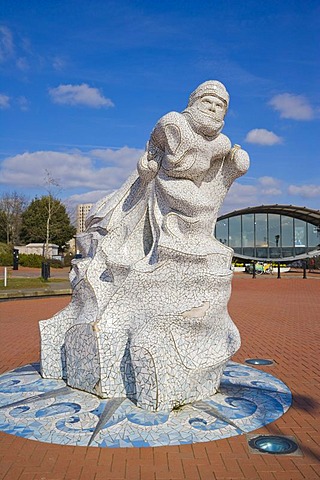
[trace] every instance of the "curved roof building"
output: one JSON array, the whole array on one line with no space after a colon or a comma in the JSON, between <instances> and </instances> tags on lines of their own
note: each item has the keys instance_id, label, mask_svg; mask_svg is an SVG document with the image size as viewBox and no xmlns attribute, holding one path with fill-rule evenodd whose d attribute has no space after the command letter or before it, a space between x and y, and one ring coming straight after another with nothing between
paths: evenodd
<instances>
[{"instance_id":1,"label":"curved roof building","mask_svg":"<svg viewBox=\"0 0 320 480\"><path fill-rule=\"evenodd\" d=\"M290 261L311 257L320 254L320 211L298 206L274 204L276 205L264 205L237 210L219 217L216 224L215 235L220 242L233 248L236 257L255 260Z\"/></svg>"}]
</instances>

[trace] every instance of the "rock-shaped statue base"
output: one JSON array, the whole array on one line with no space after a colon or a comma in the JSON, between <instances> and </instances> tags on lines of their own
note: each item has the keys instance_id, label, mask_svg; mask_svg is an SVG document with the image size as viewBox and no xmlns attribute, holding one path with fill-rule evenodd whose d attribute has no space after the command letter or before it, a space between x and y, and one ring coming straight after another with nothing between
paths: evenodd
<instances>
[{"instance_id":1,"label":"rock-shaped statue base","mask_svg":"<svg viewBox=\"0 0 320 480\"><path fill-rule=\"evenodd\" d=\"M68 307L49 320L40 322L42 375L46 377L65 378L70 386L107 398L128 397L140 407L150 410L167 410L211 396L217 391L225 364L240 346L239 332L228 315L227 306L231 290L231 262L233 251L216 240L213 235L214 227L221 204L232 182L247 170L250 157L238 146L231 147L230 139L220 133L229 98L224 86L214 80L200 85L191 96L188 107L183 113L171 112L160 119L153 131L144 154L138 162L137 170L118 191L97 203L87 219L87 231L77 239L84 258L73 262L71 281L73 288L72 300Z\"/></svg>"},{"instance_id":2,"label":"rock-shaped statue base","mask_svg":"<svg viewBox=\"0 0 320 480\"><path fill-rule=\"evenodd\" d=\"M139 406L149 410L170 410L177 406L211 396L217 391L225 364L240 346L240 339L238 331L227 313L227 304L230 294L232 272L222 265L230 261L226 255L218 254L196 257L165 252L165 260L144 270L132 269L123 283L113 294L103 315L87 323L74 323L74 318L77 314L76 299L67 308L48 321L40 322L42 345L42 371L44 377L65 378L70 386L107 398L127 396ZM91 289L83 280L78 286L82 298L90 299ZM101 290L108 289L112 272L100 276ZM92 306L88 303L88 321ZM81 259L74 267L81 266ZM217 262L221 263L217 270Z\"/></svg>"}]
</instances>

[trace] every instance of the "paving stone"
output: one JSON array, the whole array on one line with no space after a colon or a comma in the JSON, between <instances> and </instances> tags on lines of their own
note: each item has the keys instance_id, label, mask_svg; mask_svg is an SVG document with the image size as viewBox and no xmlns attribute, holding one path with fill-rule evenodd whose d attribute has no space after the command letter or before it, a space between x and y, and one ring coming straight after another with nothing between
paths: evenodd
<instances>
[{"instance_id":1,"label":"paving stone","mask_svg":"<svg viewBox=\"0 0 320 480\"><path fill-rule=\"evenodd\" d=\"M273 366L260 369L281 379L294 392L295 404L285 415L259 432L295 435L303 452L303 457L289 456L290 471L283 468L288 465L278 455L248 454L247 465L257 469L257 480L290 479L302 479L311 480L320 478L319 444L320 434L318 365L320 324L319 320L320 302L320 276L304 280L300 278L261 278L254 280L243 275L234 278L229 310L241 333L242 346L233 360L241 363L247 358L259 357L272 358L278 362ZM1 480L26 480L31 475L31 480L78 480L86 463L86 454L90 460L87 480L109 480L113 453L121 451L119 462L125 464L128 453L139 476L142 459L133 452L140 449L100 449L77 447L66 447L39 443L5 434L0 432L0 450ZM49 317L68 304L68 297L50 298L0 302L0 373L39 360L39 350L38 319ZM244 478L240 465L230 473L226 467L230 453L235 454L239 451L234 445L238 442L245 447L243 436L214 442L192 445L193 459L190 455L190 447L175 447L158 447L154 449L155 480L185 480L184 460L198 467L200 480L222 480ZM49 474L45 460L52 450L52 457L59 455ZM39 448L40 462L36 463L32 454ZM163 461L163 467L158 477L157 470ZM101 455L89 454L91 450L99 451ZM28 472L27 467L32 465L33 470ZM123 480L133 478L124 476ZM14 465L15 458L19 463ZM237 460L230 457L231 462Z\"/></svg>"}]
</instances>

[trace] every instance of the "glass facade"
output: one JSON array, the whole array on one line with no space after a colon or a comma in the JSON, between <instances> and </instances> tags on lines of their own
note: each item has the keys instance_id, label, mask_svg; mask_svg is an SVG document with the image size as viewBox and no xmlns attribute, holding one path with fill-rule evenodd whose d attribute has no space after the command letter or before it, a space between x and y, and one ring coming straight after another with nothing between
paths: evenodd
<instances>
[{"instance_id":1,"label":"glass facade","mask_svg":"<svg viewBox=\"0 0 320 480\"><path fill-rule=\"evenodd\" d=\"M308 249L311 250L316 247L319 243L319 231L318 233L317 228L315 225L308 223L307 226L307 231L308 245Z\"/></svg>"},{"instance_id":2,"label":"glass facade","mask_svg":"<svg viewBox=\"0 0 320 480\"><path fill-rule=\"evenodd\" d=\"M237 253L248 257L267 258L282 258L300 255L315 249L320 243L320 233L315 225L302 220L284 215L273 213L248 213L226 218L217 222L215 232L216 238L222 243L232 247L236 255Z\"/></svg>"},{"instance_id":3,"label":"glass facade","mask_svg":"<svg viewBox=\"0 0 320 480\"><path fill-rule=\"evenodd\" d=\"M241 216L237 216L229 218L229 245L233 248L235 252L240 253L241 248L242 244L241 235Z\"/></svg>"},{"instance_id":4,"label":"glass facade","mask_svg":"<svg viewBox=\"0 0 320 480\"><path fill-rule=\"evenodd\" d=\"M270 258L277 258L281 257L281 246L280 242L281 234L280 235L281 229L281 219L280 215L274 214L268 214L268 227L269 249L269 254Z\"/></svg>"}]
</instances>

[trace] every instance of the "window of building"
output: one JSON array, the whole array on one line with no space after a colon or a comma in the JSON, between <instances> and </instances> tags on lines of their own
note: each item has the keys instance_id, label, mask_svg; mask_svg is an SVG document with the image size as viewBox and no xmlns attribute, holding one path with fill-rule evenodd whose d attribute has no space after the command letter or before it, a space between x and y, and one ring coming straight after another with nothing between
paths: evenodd
<instances>
[{"instance_id":1,"label":"window of building","mask_svg":"<svg viewBox=\"0 0 320 480\"><path fill-rule=\"evenodd\" d=\"M267 214L265 213L257 213L259 214L255 214L255 224L256 240L255 242L257 247L267 247L268 245L268 235L267 228L268 224L267 219Z\"/></svg>"},{"instance_id":2,"label":"window of building","mask_svg":"<svg viewBox=\"0 0 320 480\"><path fill-rule=\"evenodd\" d=\"M221 220L216 223L215 236L217 240L224 244L228 244L228 219L224 219L226 220Z\"/></svg>"},{"instance_id":3,"label":"window of building","mask_svg":"<svg viewBox=\"0 0 320 480\"><path fill-rule=\"evenodd\" d=\"M314 225L309 223L307 224L308 232L308 243L309 251L312 250L320 244L320 231L318 231L316 225Z\"/></svg>"},{"instance_id":4,"label":"window of building","mask_svg":"<svg viewBox=\"0 0 320 480\"><path fill-rule=\"evenodd\" d=\"M237 216L229 218L229 246L241 248L241 216Z\"/></svg>"},{"instance_id":5,"label":"window of building","mask_svg":"<svg viewBox=\"0 0 320 480\"><path fill-rule=\"evenodd\" d=\"M306 222L298 219L295 219L294 224L294 243L296 247L305 247L306 245Z\"/></svg>"},{"instance_id":6,"label":"window of building","mask_svg":"<svg viewBox=\"0 0 320 480\"><path fill-rule=\"evenodd\" d=\"M249 247L254 247L254 214L245 214L243 215L242 216L242 243L244 248Z\"/></svg>"},{"instance_id":7,"label":"window of building","mask_svg":"<svg viewBox=\"0 0 320 480\"><path fill-rule=\"evenodd\" d=\"M294 218L285 216L281 216L281 232L282 256L286 256L286 257L294 255L294 248L293 250L294 240L293 219Z\"/></svg>"},{"instance_id":8,"label":"window of building","mask_svg":"<svg viewBox=\"0 0 320 480\"><path fill-rule=\"evenodd\" d=\"M293 218L285 216L281 216L281 228L282 234L281 243L283 247L293 246Z\"/></svg>"},{"instance_id":9,"label":"window of building","mask_svg":"<svg viewBox=\"0 0 320 480\"><path fill-rule=\"evenodd\" d=\"M272 247L280 247L280 238L281 234L280 225L280 215L278 214L269 214L268 217L269 237L269 246Z\"/></svg>"},{"instance_id":10,"label":"window of building","mask_svg":"<svg viewBox=\"0 0 320 480\"><path fill-rule=\"evenodd\" d=\"M281 235L280 214L268 214L268 234L269 254L270 258L277 258L281 257Z\"/></svg>"}]
</instances>

